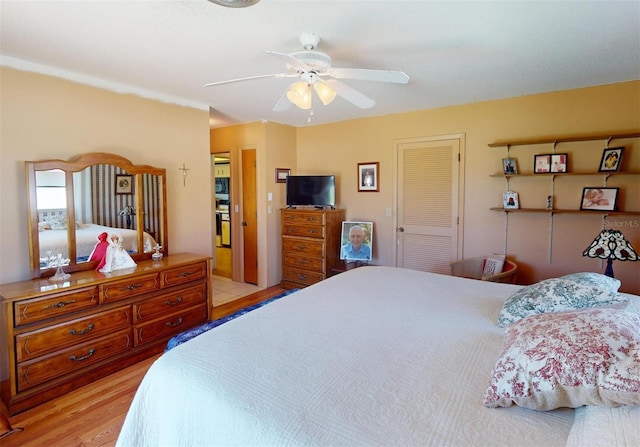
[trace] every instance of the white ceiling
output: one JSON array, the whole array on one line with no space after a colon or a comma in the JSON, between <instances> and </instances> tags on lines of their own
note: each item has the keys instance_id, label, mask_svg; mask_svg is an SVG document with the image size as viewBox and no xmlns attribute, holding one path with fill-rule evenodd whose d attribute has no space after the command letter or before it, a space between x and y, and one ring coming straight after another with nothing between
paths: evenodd
<instances>
[{"instance_id":1,"label":"white ceiling","mask_svg":"<svg viewBox=\"0 0 640 447\"><path fill-rule=\"evenodd\" d=\"M4 65L53 75L119 91L210 110L212 127L263 120L301 126L554 91L640 79L640 1L396 1L361 1L263 0L250 8L228 8L203 0L180 1L142 0L114 1L59 1L1 0L0 5L0 62ZM263 51L268 50L290 53L301 49L297 36L304 32L316 32L321 39L318 49L331 55L334 67L400 70L411 76L408 84L402 85L350 80L344 82L375 100L377 105L363 111L340 97L326 107L316 99L310 124L308 112L294 107L282 113L270 110L293 80L269 78L205 88L204 83L286 71L284 61Z\"/></svg>"}]
</instances>

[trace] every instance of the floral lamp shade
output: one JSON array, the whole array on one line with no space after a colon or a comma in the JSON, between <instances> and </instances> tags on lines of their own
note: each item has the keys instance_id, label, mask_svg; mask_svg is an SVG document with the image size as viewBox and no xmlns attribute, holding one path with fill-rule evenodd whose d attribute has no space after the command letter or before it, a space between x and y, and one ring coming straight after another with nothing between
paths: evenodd
<instances>
[{"instance_id":1,"label":"floral lamp shade","mask_svg":"<svg viewBox=\"0 0 640 447\"><path fill-rule=\"evenodd\" d=\"M614 277L612 265L612 260L627 261L638 261L638 256L636 252L629 242L619 230L603 230L593 241L588 248L584 250L583 255L592 258L607 259L607 266L605 272L606 276Z\"/></svg>"}]
</instances>

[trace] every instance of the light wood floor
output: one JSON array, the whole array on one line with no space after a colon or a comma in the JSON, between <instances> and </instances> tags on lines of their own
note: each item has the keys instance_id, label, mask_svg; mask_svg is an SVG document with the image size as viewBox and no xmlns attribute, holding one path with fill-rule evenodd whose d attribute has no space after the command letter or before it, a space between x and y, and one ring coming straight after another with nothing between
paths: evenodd
<instances>
[{"instance_id":1,"label":"light wood floor","mask_svg":"<svg viewBox=\"0 0 640 447\"><path fill-rule=\"evenodd\" d=\"M66 447L87 446L114 446L136 390L145 373L158 356L155 356L44 404L9 418L12 427L25 429L0 440L1 447L11 447L62 446ZM214 319L220 318L243 308L263 301L285 291L277 285L218 307L214 309ZM6 408L3 403L0 408L2 414L7 415Z\"/></svg>"}]
</instances>

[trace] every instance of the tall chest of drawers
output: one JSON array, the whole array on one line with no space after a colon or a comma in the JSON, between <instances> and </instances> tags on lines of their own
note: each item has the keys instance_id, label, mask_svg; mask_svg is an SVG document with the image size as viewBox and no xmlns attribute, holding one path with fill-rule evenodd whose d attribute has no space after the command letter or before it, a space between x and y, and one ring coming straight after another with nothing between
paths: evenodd
<instances>
[{"instance_id":1,"label":"tall chest of drawers","mask_svg":"<svg viewBox=\"0 0 640 447\"><path fill-rule=\"evenodd\" d=\"M282 286L288 288L300 288L316 283L330 276L331 270L338 267L343 262L339 260L340 248L341 225L345 218L345 210L335 209L282 209L281 214L282 238Z\"/></svg>"},{"instance_id":2,"label":"tall chest of drawers","mask_svg":"<svg viewBox=\"0 0 640 447\"><path fill-rule=\"evenodd\" d=\"M74 272L67 281L57 282L41 279L0 285L0 313L2 332L0 337L2 385L2 398L12 415L39 404L163 351L169 338L178 333L209 320L212 311L210 268L210 258L189 254L176 254L164 258L160 261L142 261L134 268L104 274L93 271Z\"/></svg>"}]
</instances>

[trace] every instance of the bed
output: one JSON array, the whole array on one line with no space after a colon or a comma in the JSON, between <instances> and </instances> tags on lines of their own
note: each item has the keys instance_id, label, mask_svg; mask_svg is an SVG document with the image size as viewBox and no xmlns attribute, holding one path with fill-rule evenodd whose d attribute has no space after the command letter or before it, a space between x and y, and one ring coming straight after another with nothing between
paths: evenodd
<instances>
[{"instance_id":1,"label":"bed","mask_svg":"<svg viewBox=\"0 0 640 447\"><path fill-rule=\"evenodd\" d=\"M93 224L78 224L76 227L76 243L77 257L78 261L87 261L98 240L98 235L104 232L111 234L115 233L121 235L123 239L122 246L130 253L138 253L137 231L135 230L120 228L115 228ZM39 244L41 263L46 262L48 251L54 256L61 252L63 258L68 258L67 239L68 235L66 227L65 229L45 229L39 232ZM143 232L143 239L144 245L143 249L145 253L152 252L157 243L150 234Z\"/></svg>"},{"instance_id":2,"label":"bed","mask_svg":"<svg viewBox=\"0 0 640 447\"><path fill-rule=\"evenodd\" d=\"M301 445L339 446L516 445L556 446L585 445L594 441L590 419L616 420L617 433L605 433L608 427L598 427L600 440L612 435L619 446L640 439L631 407L612 408L588 407L537 411L522 407L490 408L482 404L492 371L501 352L506 330L496 324L506 299L522 287L389 267L367 266L337 275L216 327L166 352L154 362L139 386L118 438L117 446ZM636 306L640 297L626 296Z\"/></svg>"}]
</instances>

